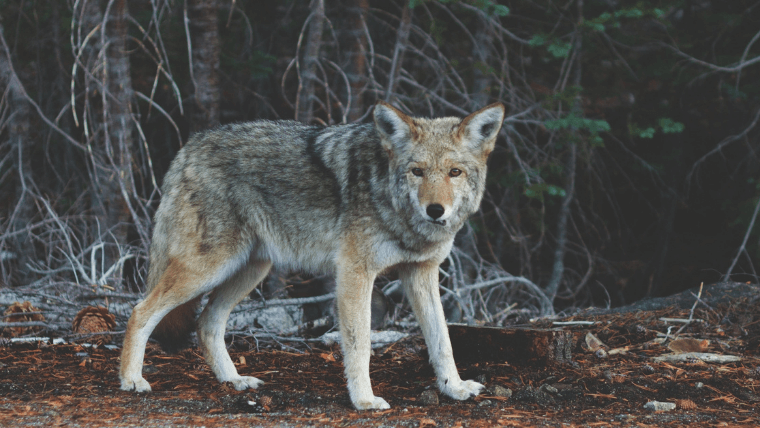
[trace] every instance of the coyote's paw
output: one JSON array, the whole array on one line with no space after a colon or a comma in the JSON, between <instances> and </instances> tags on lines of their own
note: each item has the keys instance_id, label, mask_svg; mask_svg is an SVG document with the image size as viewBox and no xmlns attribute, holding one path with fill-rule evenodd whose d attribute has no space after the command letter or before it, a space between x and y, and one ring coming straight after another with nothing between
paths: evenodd
<instances>
[{"instance_id":1,"label":"coyote's paw","mask_svg":"<svg viewBox=\"0 0 760 428\"><path fill-rule=\"evenodd\" d=\"M457 400L466 400L476 396L486 387L479 383L471 380L461 381L457 382L452 382L450 381L441 387L441 392Z\"/></svg>"},{"instance_id":2,"label":"coyote's paw","mask_svg":"<svg viewBox=\"0 0 760 428\"><path fill-rule=\"evenodd\" d=\"M353 403L357 410L380 410L389 409L390 406L383 398L374 396L368 400L358 400Z\"/></svg>"},{"instance_id":3,"label":"coyote's paw","mask_svg":"<svg viewBox=\"0 0 760 428\"><path fill-rule=\"evenodd\" d=\"M121 390L127 391L144 392L151 392L151 386L143 377L139 377L134 379L121 378Z\"/></svg>"},{"instance_id":4,"label":"coyote's paw","mask_svg":"<svg viewBox=\"0 0 760 428\"><path fill-rule=\"evenodd\" d=\"M227 380L233 384L236 390L240 391L251 388L251 389L255 389L262 385L263 385L263 381L254 377L246 376L239 376L233 379Z\"/></svg>"}]
</instances>

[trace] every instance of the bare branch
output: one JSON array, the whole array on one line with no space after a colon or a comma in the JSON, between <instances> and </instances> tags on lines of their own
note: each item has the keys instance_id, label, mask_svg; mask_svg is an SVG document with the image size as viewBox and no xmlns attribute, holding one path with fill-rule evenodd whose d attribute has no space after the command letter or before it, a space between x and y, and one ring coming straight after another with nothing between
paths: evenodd
<instances>
[{"instance_id":1,"label":"bare branch","mask_svg":"<svg viewBox=\"0 0 760 428\"><path fill-rule=\"evenodd\" d=\"M745 68L760 62L760 56L747 60L743 56L739 63L731 66L719 66L693 57L685 53L673 45L662 43L659 45L671 50L677 55L688 60L690 62L707 68L716 72L733 73L741 71ZM750 45L757 39L754 38Z\"/></svg>"},{"instance_id":2,"label":"bare branch","mask_svg":"<svg viewBox=\"0 0 760 428\"><path fill-rule=\"evenodd\" d=\"M408 3L405 3L402 13L401 21L397 33L396 44L394 48L393 58L391 64L385 98L385 102L390 102L391 98L396 91L396 87L398 84L398 80L405 52L409 37L413 12Z\"/></svg>"},{"instance_id":3,"label":"bare branch","mask_svg":"<svg viewBox=\"0 0 760 428\"><path fill-rule=\"evenodd\" d=\"M753 259L746 253L746 245L749 239L751 233L754 227L756 221L760 212L760 198L758 198L758 203L757 203L752 217L749 224L741 245L738 250L736 255L724 276L723 277L723 281L729 281L734 268L742 254L746 254L751 264Z\"/></svg>"}]
</instances>

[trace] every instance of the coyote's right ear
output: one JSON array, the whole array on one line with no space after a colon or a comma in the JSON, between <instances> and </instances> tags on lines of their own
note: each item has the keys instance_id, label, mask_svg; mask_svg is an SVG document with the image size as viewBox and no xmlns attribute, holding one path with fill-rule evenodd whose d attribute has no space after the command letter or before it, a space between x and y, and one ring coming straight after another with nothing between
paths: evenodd
<instances>
[{"instance_id":1,"label":"coyote's right ear","mask_svg":"<svg viewBox=\"0 0 760 428\"><path fill-rule=\"evenodd\" d=\"M381 137L381 143L386 151L390 154L406 146L411 139L414 126L412 118L406 115L386 102L378 101L374 108L373 115L376 128Z\"/></svg>"}]
</instances>

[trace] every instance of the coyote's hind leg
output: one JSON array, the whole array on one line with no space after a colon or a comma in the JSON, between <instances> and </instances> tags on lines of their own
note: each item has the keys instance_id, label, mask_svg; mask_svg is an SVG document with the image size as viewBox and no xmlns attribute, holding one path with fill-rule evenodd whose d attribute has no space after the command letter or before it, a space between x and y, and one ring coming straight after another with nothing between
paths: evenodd
<instances>
[{"instance_id":1,"label":"coyote's hind leg","mask_svg":"<svg viewBox=\"0 0 760 428\"><path fill-rule=\"evenodd\" d=\"M126 391L151 392L150 384L142 377L142 369L146 344L151 333L160 320L175 307L185 302L169 301L161 298L160 293L152 293L135 307L129 320L122 348L120 368L121 389Z\"/></svg>"},{"instance_id":2,"label":"coyote's hind leg","mask_svg":"<svg viewBox=\"0 0 760 428\"><path fill-rule=\"evenodd\" d=\"M237 271L241 263L240 259L232 257L201 258L195 257L191 254L184 257L181 262L179 258L170 258L157 283L142 302L135 306L128 323L122 350L120 368L121 389L128 391L147 392L151 390L149 383L142 377L142 369L146 344L151 333L161 319L175 308L208 291L225 279L233 272Z\"/></svg>"},{"instance_id":3,"label":"coyote's hind leg","mask_svg":"<svg viewBox=\"0 0 760 428\"><path fill-rule=\"evenodd\" d=\"M259 387L263 382L255 377L243 376L239 375L226 349L224 335L227 321L232 310L237 303L250 293L267 274L272 264L270 261L251 260L239 271L217 287L212 293L206 306L198 320L198 334L200 345L206 360L220 382L231 382L237 390Z\"/></svg>"}]
</instances>

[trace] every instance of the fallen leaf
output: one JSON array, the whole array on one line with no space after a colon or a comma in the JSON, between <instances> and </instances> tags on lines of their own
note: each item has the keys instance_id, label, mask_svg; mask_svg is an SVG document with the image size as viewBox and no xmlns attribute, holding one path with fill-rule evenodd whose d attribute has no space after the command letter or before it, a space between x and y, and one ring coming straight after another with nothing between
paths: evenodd
<instances>
[{"instance_id":1,"label":"fallen leaf","mask_svg":"<svg viewBox=\"0 0 760 428\"><path fill-rule=\"evenodd\" d=\"M335 362L336 360L333 354L331 353L322 353L318 355L326 361L331 362Z\"/></svg>"}]
</instances>

